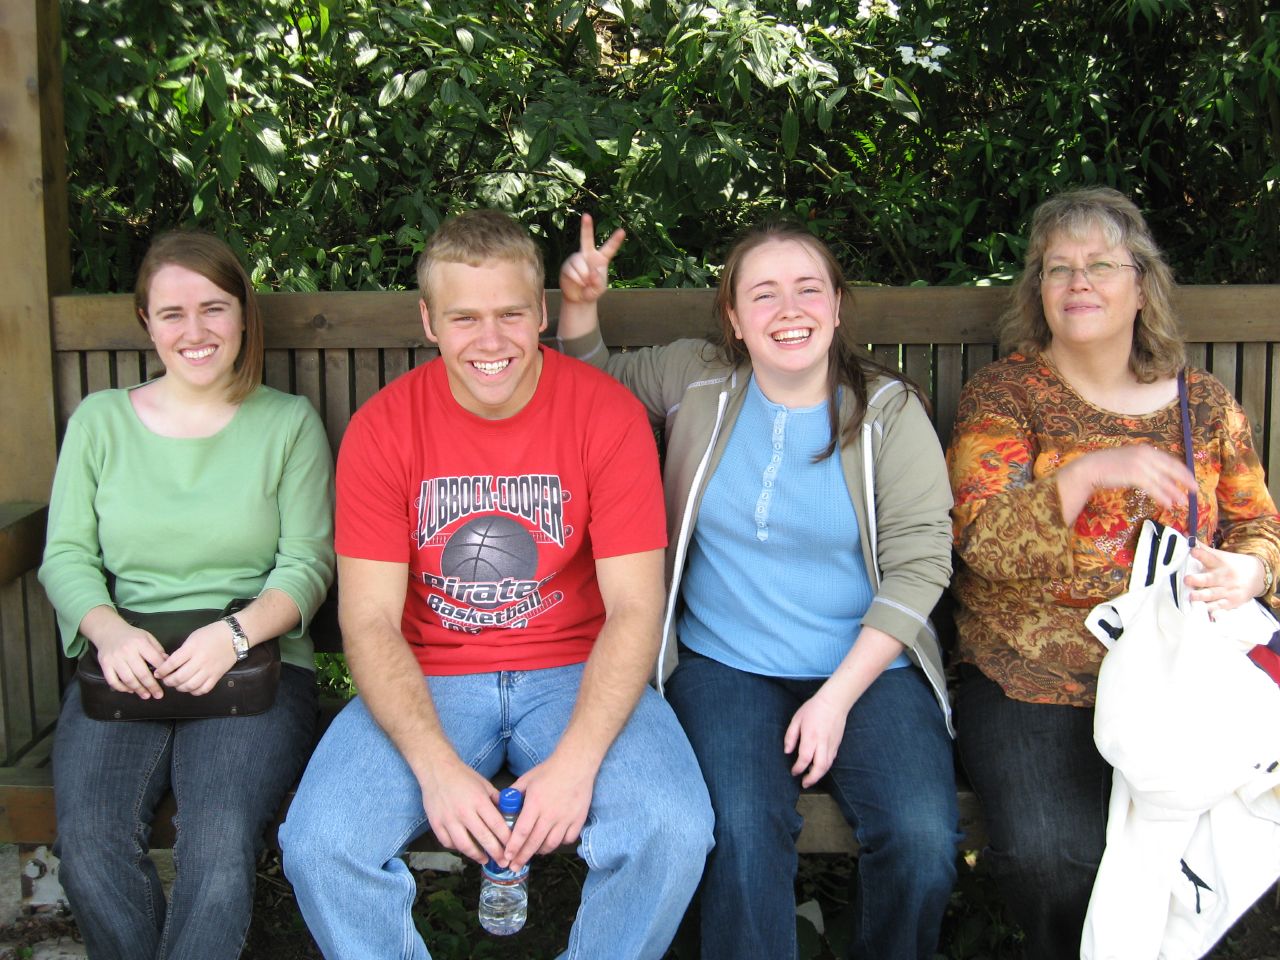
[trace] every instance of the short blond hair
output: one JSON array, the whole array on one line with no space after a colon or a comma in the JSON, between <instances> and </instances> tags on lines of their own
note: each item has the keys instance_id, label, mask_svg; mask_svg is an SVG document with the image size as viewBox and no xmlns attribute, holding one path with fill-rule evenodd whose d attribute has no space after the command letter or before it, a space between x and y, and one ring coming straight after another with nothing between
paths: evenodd
<instances>
[{"instance_id":1,"label":"short blond hair","mask_svg":"<svg viewBox=\"0 0 1280 960\"><path fill-rule=\"evenodd\" d=\"M1097 228L1110 246L1127 248L1138 268L1138 280L1145 302L1135 320L1129 367L1141 383L1175 375L1186 363L1183 334L1180 323L1172 307L1172 295L1176 285L1172 273L1141 212L1129 198L1114 189L1103 187L1070 190L1054 195L1039 205L1032 218L1023 269L1012 289L1011 304L999 322L1000 351L1032 355L1048 346L1052 337L1044 315L1040 285L1044 253L1057 236L1079 241Z\"/></svg>"},{"instance_id":2,"label":"short blond hair","mask_svg":"<svg viewBox=\"0 0 1280 960\"><path fill-rule=\"evenodd\" d=\"M540 294L543 290L545 274L541 254L525 227L508 214L494 210L476 210L462 213L445 221L429 240L418 258L416 273L421 296L430 312L431 302L429 285L431 270L439 262L461 263L475 268L493 260L523 263L530 268L535 290Z\"/></svg>"}]
</instances>

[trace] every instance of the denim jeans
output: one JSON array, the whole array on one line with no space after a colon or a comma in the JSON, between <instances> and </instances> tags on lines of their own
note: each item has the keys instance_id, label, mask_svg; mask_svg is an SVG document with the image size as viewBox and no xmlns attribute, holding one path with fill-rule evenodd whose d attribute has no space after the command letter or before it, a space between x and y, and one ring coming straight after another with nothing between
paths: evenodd
<instances>
[{"instance_id":1,"label":"denim jeans","mask_svg":"<svg viewBox=\"0 0 1280 960\"><path fill-rule=\"evenodd\" d=\"M328 960L425 960L429 954L411 916L416 881L399 856L409 842L429 829L419 785L408 765L358 697L336 719L315 751L280 834L286 872L308 925ZM691 749L669 707L647 686L629 721L613 743L600 768L578 850L589 869L565 958L661 958L697 885L712 835L710 805ZM568 722L579 691L582 664L550 669L425 678L445 733L460 758L490 780L505 763L517 776L549 758ZM539 883L537 858L530 870L530 884Z\"/></svg>"},{"instance_id":2,"label":"denim jeans","mask_svg":"<svg viewBox=\"0 0 1280 960\"><path fill-rule=\"evenodd\" d=\"M682 648L678 665L667 685L667 695L689 737L708 785L715 814L715 847L709 857L701 892L701 935L703 960L754 958L788 960L796 956L795 898L796 840L803 821L795 809L801 787L781 746L793 713L821 686L821 681L780 679L743 672ZM825 782L860 843L851 956L871 960L914 960L933 957L941 921L955 878L958 815L951 742L939 706L925 679L914 666L884 671L851 709L836 759Z\"/></svg>"},{"instance_id":3,"label":"denim jeans","mask_svg":"<svg viewBox=\"0 0 1280 960\"><path fill-rule=\"evenodd\" d=\"M230 960L240 955L251 916L256 863L264 831L278 811L283 795L299 774L314 738L317 710L313 673L284 665L274 706L258 716L200 720L108 722L85 717L77 683L68 686L56 730L53 763L58 835L54 850L61 859L61 880L92 960ZM175 877L168 905L149 852L150 827L156 807L169 788L176 797Z\"/></svg>"},{"instance_id":4,"label":"denim jeans","mask_svg":"<svg viewBox=\"0 0 1280 960\"><path fill-rule=\"evenodd\" d=\"M1004 900L1026 935L1027 960L1078 960L1082 929L1094 879L1103 853L1112 771L1094 747L1092 708L1028 703L1007 698L999 686L970 665L961 665L956 711L961 761L981 802L989 836L987 856Z\"/></svg>"}]
</instances>

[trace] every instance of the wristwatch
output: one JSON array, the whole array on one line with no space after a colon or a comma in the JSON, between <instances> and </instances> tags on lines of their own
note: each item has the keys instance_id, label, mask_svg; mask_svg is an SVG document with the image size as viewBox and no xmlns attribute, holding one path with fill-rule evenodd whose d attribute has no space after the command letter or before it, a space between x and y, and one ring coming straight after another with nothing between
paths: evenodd
<instances>
[{"instance_id":1,"label":"wristwatch","mask_svg":"<svg viewBox=\"0 0 1280 960\"><path fill-rule=\"evenodd\" d=\"M1263 567L1264 583L1262 591L1258 596L1263 597L1268 596L1271 592L1275 582L1275 577L1273 568L1264 559L1262 562Z\"/></svg>"},{"instance_id":2,"label":"wristwatch","mask_svg":"<svg viewBox=\"0 0 1280 960\"><path fill-rule=\"evenodd\" d=\"M228 625L232 633L232 642L237 661L243 661L248 657L249 649L249 640L236 618L232 614L223 618L223 622Z\"/></svg>"}]
</instances>

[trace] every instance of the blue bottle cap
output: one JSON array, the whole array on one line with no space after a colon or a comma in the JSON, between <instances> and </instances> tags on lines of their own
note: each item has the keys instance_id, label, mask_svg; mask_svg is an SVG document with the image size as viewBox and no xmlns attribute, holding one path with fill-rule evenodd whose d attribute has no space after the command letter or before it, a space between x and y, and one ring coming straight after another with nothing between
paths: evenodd
<instances>
[{"instance_id":1,"label":"blue bottle cap","mask_svg":"<svg viewBox=\"0 0 1280 960\"><path fill-rule=\"evenodd\" d=\"M500 793L498 803L498 809L503 814L518 814L522 808L523 800L523 795L520 790L513 788L505 788Z\"/></svg>"}]
</instances>

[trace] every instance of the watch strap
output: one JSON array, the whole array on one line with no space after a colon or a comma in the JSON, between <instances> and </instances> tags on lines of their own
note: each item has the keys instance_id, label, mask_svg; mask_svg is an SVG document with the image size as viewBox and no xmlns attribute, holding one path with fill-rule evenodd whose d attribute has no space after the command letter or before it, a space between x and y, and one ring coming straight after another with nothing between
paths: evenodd
<instances>
[{"instance_id":1,"label":"watch strap","mask_svg":"<svg viewBox=\"0 0 1280 960\"><path fill-rule=\"evenodd\" d=\"M228 615L222 619L232 632L232 641L237 661L242 661L248 657L250 644L247 635L234 615Z\"/></svg>"}]
</instances>

